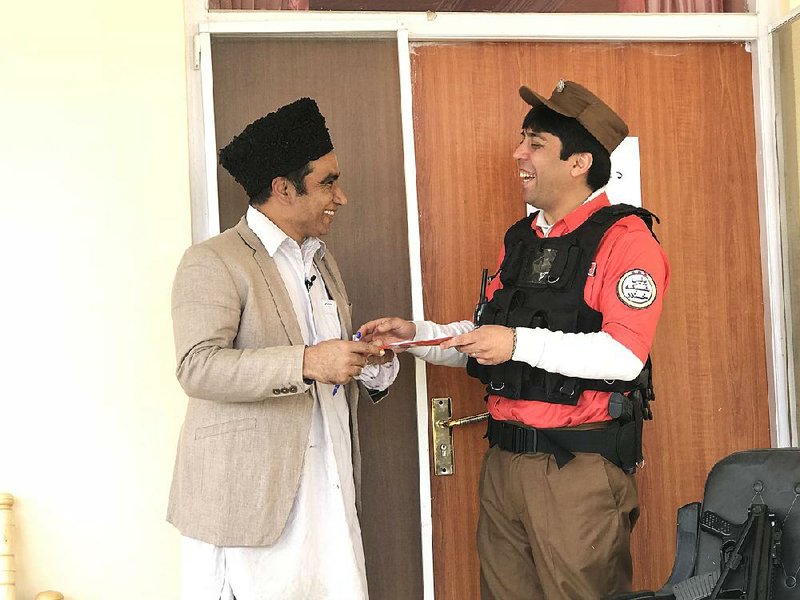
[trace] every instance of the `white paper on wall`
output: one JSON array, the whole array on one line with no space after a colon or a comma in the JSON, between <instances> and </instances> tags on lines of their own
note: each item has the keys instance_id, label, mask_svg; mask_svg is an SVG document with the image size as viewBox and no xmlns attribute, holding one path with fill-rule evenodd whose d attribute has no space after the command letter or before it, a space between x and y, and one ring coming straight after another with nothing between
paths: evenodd
<instances>
[{"instance_id":1,"label":"white paper on wall","mask_svg":"<svg viewBox=\"0 0 800 600\"><path fill-rule=\"evenodd\" d=\"M612 204L624 203L639 207L642 206L639 141L638 137L626 137L611 155L611 178L606 188L607 194Z\"/></svg>"}]
</instances>

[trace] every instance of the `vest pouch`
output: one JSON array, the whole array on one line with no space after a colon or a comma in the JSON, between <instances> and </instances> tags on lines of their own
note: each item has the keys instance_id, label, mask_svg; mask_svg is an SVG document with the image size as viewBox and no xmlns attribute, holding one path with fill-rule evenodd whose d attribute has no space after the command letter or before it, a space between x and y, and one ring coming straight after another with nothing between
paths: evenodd
<instances>
[{"instance_id":1,"label":"vest pouch","mask_svg":"<svg viewBox=\"0 0 800 600\"><path fill-rule=\"evenodd\" d=\"M523 306L518 306L511 311L506 321L507 327L524 327L528 328L541 327L546 327L546 321L541 312L529 307Z\"/></svg>"},{"instance_id":2,"label":"vest pouch","mask_svg":"<svg viewBox=\"0 0 800 600\"><path fill-rule=\"evenodd\" d=\"M488 393L498 393L507 396L506 390L515 389L518 397L520 384L518 375L516 385L505 380L509 375L509 365L519 365L524 364L510 361L496 365L483 365L470 356L467 360L466 368L467 374L479 380L486 385Z\"/></svg>"},{"instance_id":3,"label":"vest pouch","mask_svg":"<svg viewBox=\"0 0 800 600\"><path fill-rule=\"evenodd\" d=\"M562 399L569 398L568 404L575 404L578 400L570 394L571 390L570 379L558 374L549 373L545 388L548 398L554 398L548 401L562 402ZM632 382L627 382L619 380L598 380L580 379L579 393L587 389L599 391L618 392L626 393L639 387L638 379ZM549 316L548 330L568 332L582 332L579 322L579 317L578 313L560 312L552 312ZM599 331L599 322L597 328Z\"/></svg>"},{"instance_id":4,"label":"vest pouch","mask_svg":"<svg viewBox=\"0 0 800 600\"><path fill-rule=\"evenodd\" d=\"M505 257L501 266L499 275L504 287L509 287L518 278L521 267L524 263L524 261L528 248L520 241L516 241Z\"/></svg>"},{"instance_id":5,"label":"vest pouch","mask_svg":"<svg viewBox=\"0 0 800 600\"><path fill-rule=\"evenodd\" d=\"M490 324L503 325L507 325L509 314L521 305L524 300L524 296L517 290L506 288L502 288L494 294L492 299L485 307L480 320L479 325L486 325Z\"/></svg>"},{"instance_id":6,"label":"vest pouch","mask_svg":"<svg viewBox=\"0 0 800 600\"><path fill-rule=\"evenodd\" d=\"M481 381L482 383L487 384L490 379L490 367L479 363L471 357L467 359L466 370L468 375Z\"/></svg>"},{"instance_id":7,"label":"vest pouch","mask_svg":"<svg viewBox=\"0 0 800 600\"><path fill-rule=\"evenodd\" d=\"M544 389L544 378L545 372L540 369L535 369L523 362L510 361L506 363L509 367L506 372L507 382L507 390L503 393L506 397L517 399L524 397L523 390L529 391L533 389ZM512 311L508 318L508 327L545 328L549 327L545 316L541 311L525 306L519 306ZM527 398L531 400L540 398Z\"/></svg>"},{"instance_id":8,"label":"vest pouch","mask_svg":"<svg viewBox=\"0 0 800 600\"><path fill-rule=\"evenodd\" d=\"M523 374L526 370L530 370L527 364L514 361L509 361L490 367L490 378L487 384L487 392L490 394L498 394L510 399L519 399L522 387L522 380Z\"/></svg>"},{"instance_id":9,"label":"vest pouch","mask_svg":"<svg viewBox=\"0 0 800 600\"><path fill-rule=\"evenodd\" d=\"M554 290L560 290L571 287L573 281L579 265L582 252L578 245L574 244L566 248L560 249L547 276L547 288Z\"/></svg>"},{"instance_id":10,"label":"vest pouch","mask_svg":"<svg viewBox=\"0 0 800 600\"><path fill-rule=\"evenodd\" d=\"M557 373L542 371L545 375L544 379L546 395L546 401L561 404L576 406L584 387L581 379L570 377L566 377Z\"/></svg>"},{"instance_id":11,"label":"vest pouch","mask_svg":"<svg viewBox=\"0 0 800 600\"><path fill-rule=\"evenodd\" d=\"M567 333L573 333L577 331L576 327L578 319L578 315L573 312L567 312L552 310L548 316L547 328L553 331L559 331Z\"/></svg>"},{"instance_id":12,"label":"vest pouch","mask_svg":"<svg viewBox=\"0 0 800 600\"><path fill-rule=\"evenodd\" d=\"M525 366L522 370L522 381L521 385L520 396L530 400L535 400L546 401L547 399L543 392L545 389L547 372L542 369L536 368L532 368L526 363L517 363Z\"/></svg>"},{"instance_id":13,"label":"vest pouch","mask_svg":"<svg viewBox=\"0 0 800 600\"><path fill-rule=\"evenodd\" d=\"M490 302L485 305L481 313L480 318L479 325L483 325L498 324L505 320L503 311L494 303Z\"/></svg>"}]
</instances>

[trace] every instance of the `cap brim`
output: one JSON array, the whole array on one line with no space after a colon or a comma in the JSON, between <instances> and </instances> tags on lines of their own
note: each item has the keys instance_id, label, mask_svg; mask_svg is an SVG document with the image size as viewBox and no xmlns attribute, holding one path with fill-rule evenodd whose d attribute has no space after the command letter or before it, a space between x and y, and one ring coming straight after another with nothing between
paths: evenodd
<instances>
[{"instance_id":1,"label":"cap brim","mask_svg":"<svg viewBox=\"0 0 800 600\"><path fill-rule=\"evenodd\" d=\"M537 106L541 104L548 105L547 101L543 97L536 93L526 86L521 86L519 89L519 94L524 101L531 106Z\"/></svg>"}]
</instances>

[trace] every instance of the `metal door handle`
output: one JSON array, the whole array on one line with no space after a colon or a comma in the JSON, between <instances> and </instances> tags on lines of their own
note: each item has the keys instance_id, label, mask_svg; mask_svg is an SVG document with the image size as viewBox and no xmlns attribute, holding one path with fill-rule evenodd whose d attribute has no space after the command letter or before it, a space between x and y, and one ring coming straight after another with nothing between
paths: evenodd
<instances>
[{"instance_id":1,"label":"metal door handle","mask_svg":"<svg viewBox=\"0 0 800 600\"><path fill-rule=\"evenodd\" d=\"M432 398L431 416L434 462L434 474L439 476L454 475L454 450L452 440L452 427L465 425L485 421L490 416L488 412L456 419L452 419L452 406L451 397Z\"/></svg>"}]
</instances>

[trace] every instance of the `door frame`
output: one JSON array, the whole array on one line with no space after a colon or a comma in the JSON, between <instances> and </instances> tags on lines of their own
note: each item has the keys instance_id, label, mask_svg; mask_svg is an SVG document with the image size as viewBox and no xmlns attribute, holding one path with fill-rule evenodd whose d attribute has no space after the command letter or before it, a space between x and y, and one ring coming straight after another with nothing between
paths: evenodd
<instances>
[{"instance_id":1,"label":"door frame","mask_svg":"<svg viewBox=\"0 0 800 600\"><path fill-rule=\"evenodd\" d=\"M783 255L788 255L788 239L792 232L787 230L786 207L786 193L783 179L780 174L784 172L781 150L784 144L780 124L783 112L780 102L780 83L777 76L773 75L773 113L776 117L775 143L777 155L775 163L777 186L775 192L779 203L782 249ZM798 431L800 427L800 399L798 395L798 374L794 370L794 356L800 349L792 346L794 337L791 318L787 313L785 322L787 374L788 404L790 427L790 435L793 445L798 445ZM779 57L774 56L775 36L782 27L788 26L800 18L800 4L785 15L769 21L768 32L770 57L768 63L775 73L779 73ZM785 307L791 306L790 287L785 285L781 297ZM784 281L789 279L789 266L784 262L783 267Z\"/></svg>"},{"instance_id":2,"label":"door frame","mask_svg":"<svg viewBox=\"0 0 800 600\"><path fill-rule=\"evenodd\" d=\"M790 421L789 368L783 275L781 218L773 69L772 32L787 19L778 20L776 3L765 0L756 3L764 9L754 14L693 15L685 14L552 14L440 13L382 13L263 11L208 11L206 0L189 0L185 3L186 25L192 230L195 243L219 233L219 224L211 49L212 36L250 37L259 36L338 38L395 38L398 49L409 255L413 319L424 319L414 140L410 54L412 42L460 41L622 41L745 42L753 53L753 91L758 163L757 167L765 335L772 447L785 447L796 443ZM420 484L420 512L424 598L433 600L433 552L428 439L428 399L425 362L415 360Z\"/></svg>"}]
</instances>

